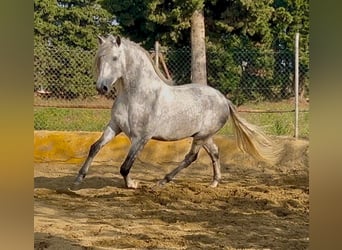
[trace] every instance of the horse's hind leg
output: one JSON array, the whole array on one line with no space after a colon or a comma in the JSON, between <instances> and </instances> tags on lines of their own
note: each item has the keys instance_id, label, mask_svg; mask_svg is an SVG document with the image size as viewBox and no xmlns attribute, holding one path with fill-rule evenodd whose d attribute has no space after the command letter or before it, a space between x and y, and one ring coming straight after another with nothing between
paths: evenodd
<instances>
[{"instance_id":1,"label":"horse's hind leg","mask_svg":"<svg viewBox=\"0 0 342 250\"><path fill-rule=\"evenodd\" d=\"M213 169L213 180L210 185L210 187L216 187L221 179L221 173L220 166L219 153L217 145L214 142L212 138L209 138L205 143L203 146L206 151L209 155L212 161Z\"/></svg>"},{"instance_id":2,"label":"horse's hind leg","mask_svg":"<svg viewBox=\"0 0 342 250\"><path fill-rule=\"evenodd\" d=\"M88 156L81 168L74 183L76 185L80 184L85 177L88 172L88 170L94 158L103 146L107 144L111 139L121 131L118 127L111 123L105 128L105 129L102 135L95 143L91 145L88 155Z\"/></svg>"},{"instance_id":3,"label":"horse's hind leg","mask_svg":"<svg viewBox=\"0 0 342 250\"><path fill-rule=\"evenodd\" d=\"M169 182L183 169L187 167L194 161L197 159L198 153L203 144L203 141L201 140L196 140L194 137L190 151L185 157L183 161L179 164L177 168L176 168L165 176L163 179L158 182L159 185L163 185Z\"/></svg>"}]
</instances>

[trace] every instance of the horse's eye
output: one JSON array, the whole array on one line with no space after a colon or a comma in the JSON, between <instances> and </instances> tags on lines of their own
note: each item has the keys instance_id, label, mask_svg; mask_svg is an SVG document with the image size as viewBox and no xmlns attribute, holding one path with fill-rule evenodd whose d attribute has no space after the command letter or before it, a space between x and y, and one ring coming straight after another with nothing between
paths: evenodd
<instances>
[{"instance_id":1,"label":"horse's eye","mask_svg":"<svg viewBox=\"0 0 342 250\"><path fill-rule=\"evenodd\" d=\"M115 61L119 58L115 56L114 56L113 59L113 61Z\"/></svg>"}]
</instances>

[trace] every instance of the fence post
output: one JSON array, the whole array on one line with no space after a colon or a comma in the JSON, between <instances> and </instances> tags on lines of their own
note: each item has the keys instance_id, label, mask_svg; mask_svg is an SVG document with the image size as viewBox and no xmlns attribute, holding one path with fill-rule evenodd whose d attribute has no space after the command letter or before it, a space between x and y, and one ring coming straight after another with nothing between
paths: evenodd
<instances>
[{"instance_id":1,"label":"fence post","mask_svg":"<svg viewBox=\"0 0 342 250\"><path fill-rule=\"evenodd\" d=\"M298 104L299 94L299 33L297 32L295 36L295 135L294 135L297 140L298 136L298 132L299 128L298 129L299 110Z\"/></svg>"}]
</instances>

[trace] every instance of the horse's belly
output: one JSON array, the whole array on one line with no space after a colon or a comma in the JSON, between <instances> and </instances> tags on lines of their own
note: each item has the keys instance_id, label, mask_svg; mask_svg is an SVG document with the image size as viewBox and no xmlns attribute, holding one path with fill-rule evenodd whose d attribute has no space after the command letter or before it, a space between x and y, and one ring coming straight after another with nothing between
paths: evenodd
<instances>
[{"instance_id":1,"label":"horse's belly","mask_svg":"<svg viewBox=\"0 0 342 250\"><path fill-rule=\"evenodd\" d=\"M155 139L167 141L173 141L182 139L193 136L200 131L200 123L198 122L190 122L188 121L184 122L180 120L176 121L174 120L170 121L169 119L169 121L159 125L158 127L153 134L153 138Z\"/></svg>"},{"instance_id":2,"label":"horse's belly","mask_svg":"<svg viewBox=\"0 0 342 250\"><path fill-rule=\"evenodd\" d=\"M198 132L193 131L193 132L182 131L178 131L174 130L173 133L168 133L166 132L158 134L155 134L152 138L157 140L166 141L174 141L179 140L190 137L196 134Z\"/></svg>"},{"instance_id":3,"label":"horse's belly","mask_svg":"<svg viewBox=\"0 0 342 250\"><path fill-rule=\"evenodd\" d=\"M168 135L156 135L151 138L153 139L161 141L175 141L187 138L192 136L194 135L188 134L177 134L179 135L174 134L170 135L172 134Z\"/></svg>"}]
</instances>

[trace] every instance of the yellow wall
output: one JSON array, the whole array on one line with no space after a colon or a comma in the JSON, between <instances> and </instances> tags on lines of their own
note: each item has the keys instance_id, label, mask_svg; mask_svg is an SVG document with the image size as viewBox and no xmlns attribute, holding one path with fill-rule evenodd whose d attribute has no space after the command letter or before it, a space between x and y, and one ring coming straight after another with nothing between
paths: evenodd
<instances>
[{"instance_id":1,"label":"yellow wall","mask_svg":"<svg viewBox=\"0 0 342 250\"><path fill-rule=\"evenodd\" d=\"M53 162L73 164L79 164L84 161L88 153L90 146L101 136L101 132L72 132L50 131L34 131L34 162L38 163L43 162ZM184 157L190 148L191 142L191 138L173 142L162 142L154 140L150 140L141 153L139 159L143 161L163 163L166 162L180 162ZM124 135L120 134L105 146L103 147L94 160L94 164L108 163L113 162L122 162L128 151L130 144L129 139ZM219 147L221 153L221 161L226 161L228 156L237 151L233 138L220 136L215 136L215 140ZM198 161L207 163L211 161L204 150L201 150ZM226 151L228 153L222 153Z\"/></svg>"}]
</instances>

